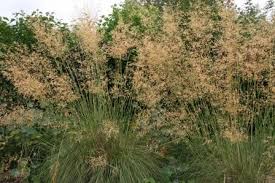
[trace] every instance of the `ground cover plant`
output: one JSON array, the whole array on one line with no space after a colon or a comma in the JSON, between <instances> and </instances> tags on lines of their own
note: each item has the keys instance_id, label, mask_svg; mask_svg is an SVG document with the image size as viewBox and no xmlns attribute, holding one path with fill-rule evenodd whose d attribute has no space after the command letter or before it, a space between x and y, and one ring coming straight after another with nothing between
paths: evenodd
<instances>
[{"instance_id":1,"label":"ground cover plant","mask_svg":"<svg viewBox=\"0 0 275 183\"><path fill-rule=\"evenodd\" d=\"M18 14L12 20L0 18L0 103L0 149L1 159L0 182L100 182L142 182L146 183L163 182L213 182L253 183L274 181L275 167L275 26L273 10L274 1L269 1L265 9L260 10L248 0L244 9L237 9L231 1L213 0L144 1L128 0L122 5L113 7L113 13L97 22L85 14L72 25L65 24L55 19L53 15L36 12L30 15Z\"/></svg>"}]
</instances>

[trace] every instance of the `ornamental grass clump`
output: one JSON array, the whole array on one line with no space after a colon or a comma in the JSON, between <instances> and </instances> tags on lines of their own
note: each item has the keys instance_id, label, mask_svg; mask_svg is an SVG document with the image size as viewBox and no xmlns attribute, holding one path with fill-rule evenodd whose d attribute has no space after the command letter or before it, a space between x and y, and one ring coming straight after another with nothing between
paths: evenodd
<instances>
[{"instance_id":1,"label":"ornamental grass clump","mask_svg":"<svg viewBox=\"0 0 275 183\"><path fill-rule=\"evenodd\" d=\"M181 172L181 176L186 180L194 180L198 182L202 182L206 181L213 182L232 182L236 183L251 182L265 182L274 175L275 161L275 143L274 129L275 125L274 117L275 111L273 107L262 109L254 114L253 121L254 125L250 128L246 128L236 121L238 119L232 119L226 122L227 126L223 125L226 123L221 119L221 114L205 105L202 105L201 111L196 112L196 116L194 119L195 133L190 135L188 140L185 141L187 147L182 152L182 156L191 156L192 158L184 161L186 167L185 171Z\"/></svg>"},{"instance_id":2,"label":"ornamental grass clump","mask_svg":"<svg viewBox=\"0 0 275 183\"><path fill-rule=\"evenodd\" d=\"M173 164L183 164L184 168L172 167L172 179L177 176L177 181L194 179L203 182L221 182L228 179L238 182L261 182L269 176L274 168L274 116L275 88L275 31L274 16L267 17L250 4L243 10L239 10L229 1L179 1L156 4L145 1L127 0L123 6L114 8L114 13L99 25L88 17L81 18L69 28L61 28L53 24L48 24L37 18L30 18L27 25L33 33L35 41L31 47L18 44L12 46L3 57L1 75L7 79L19 95L29 101L44 114L43 118L49 125L62 133L62 138L53 143L43 144L52 152L41 168L41 179L50 182L141 182L148 178L159 178L159 167L156 153L166 158L167 162L174 158ZM191 160L180 162L179 156L190 156ZM20 111L28 111L28 105L24 105ZM168 154L174 148L179 151L174 154ZM8 115L2 115L9 120L16 121ZM177 149L183 143L182 147L183 151ZM9 113L15 116L16 112Z\"/></svg>"},{"instance_id":3,"label":"ornamental grass clump","mask_svg":"<svg viewBox=\"0 0 275 183\"><path fill-rule=\"evenodd\" d=\"M2 73L7 79L11 81L18 93L31 100L47 106L54 104L64 107L69 103L78 99L83 92L98 93L103 94L106 90L106 58L104 53L100 47L100 43L101 35L97 29L94 22L88 17L80 18L71 30L59 26L42 20L38 17L30 17L27 21L27 25L34 35L35 43L31 48L18 44L10 47L4 57L4 64Z\"/></svg>"},{"instance_id":4,"label":"ornamental grass clump","mask_svg":"<svg viewBox=\"0 0 275 183\"><path fill-rule=\"evenodd\" d=\"M130 57L124 69L125 73L119 73L117 81L125 81L125 77L130 77L130 82L121 83L117 89L120 94L130 95L143 107L138 116L137 127L143 134L148 133L152 134L157 133L170 138L182 138L191 132L193 128L193 111L188 110L188 106L199 101L205 102L220 113L225 127L229 119L238 119L235 123L240 123L247 128L253 126L252 119L256 109L272 107L274 100L274 37L275 33L274 20L269 20L264 16L256 15L247 19L250 9L240 12L230 3L219 1L208 2L203 1L188 4L188 10L184 10L181 3L169 6L169 3L156 11L152 11L148 19L141 14L131 13L125 18L122 14L112 32L113 43L107 44L108 56L115 58L115 63L122 63ZM141 7L146 10L150 10L151 5L145 6L138 4L134 4L137 9ZM152 25L159 29L152 35ZM134 23L126 19L138 20ZM120 50L117 56L115 50ZM159 17L155 19L150 17Z\"/></svg>"},{"instance_id":5,"label":"ornamental grass clump","mask_svg":"<svg viewBox=\"0 0 275 183\"><path fill-rule=\"evenodd\" d=\"M126 102L121 101L111 102L108 98L90 97L76 102L73 108L74 112L68 117L69 122L68 127L63 134L61 141L56 144L49 144L51 153L44 164L41 169L41 180L48 182L77 182L81 183L90 182L126 182L144 182L146 178L154 178L161 181L160 165L156 155L147 145L145 139L138 138L132 128L131 120L133 112Z\"/></svg>"}]
</instances>

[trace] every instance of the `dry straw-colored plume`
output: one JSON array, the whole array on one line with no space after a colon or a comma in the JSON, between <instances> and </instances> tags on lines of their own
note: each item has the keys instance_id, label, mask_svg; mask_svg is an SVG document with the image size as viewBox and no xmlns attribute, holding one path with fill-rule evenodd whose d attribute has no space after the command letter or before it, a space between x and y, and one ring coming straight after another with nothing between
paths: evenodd
<instances>
[{"instance_id":1,"label":"dry straw-colored plume","mask_svg":"<svg viewBox=\"0 0 275 183\"><path fill-rule=\"evenodd\" d=\"M56 57L61 57L67 49L67 45L64 42L64 38L62 32L56 27L47 25L47 24L38 19L34 18L32 19L30 19L30 25L35 35L35 38L38 40L41 51L48 51L51 56Z\"/></svg>"},{"instance_id":2,"label":"dry straw-colored plume","mask_svg":"<svg viewBox=\"0 0 275 183\"><path fill-rule=\"evenodd\" d=\"M30 23L30 27L33 31L37 40L36 47L31 51L27 48L19 45L5 57L5 69L4 74L14 85L20 94L35 100L46 102L61 104L65 104L73 101L79 98L80 90L85 89L94 93L102 93L106 88L106 58L99 46L101 37L94 23L88 18L83 18L78 21L75 27L74 32L82 49L77 52L74 50L69 50L69 46L65 41L65 33L56 27L48 25L36 19L31 19ZM79 66L75 67L77 63Z\"/></svg>"},{"instance_id":3,"label":"dry straw-colored plume","mask_svg":"<svg viewBox=\"0 0 275 183\"><path fill-rule=\"evenodd\" d=\"M106 66L107 62L106 55L103 50L100 46L102 38L102 33L99 32L95 22L91 17L87 16L79 19L76 24L74 32L79 40L79 43L83 51L82 53L85 57L84 60L78 60L78 58L74 59L80 64L79 72L83 75L85 79L82 84L83 88L92 93L97 94L101 94L106 92L107 86L107 79L106 74L107 70ZM73 56L79 53L73 53Z\"/></svg>"},{"instance_id":4,"label":"dry straw-colored plume","mask_svg":"<svg viewBox=\"0 0 275 183\"><path fill-rule=\"evenodd\" d=\"M42 117L42 112L32 109L25 109L24 107L20 106L16 107L11 111L11 112L4 115L0 118L0 126L10 126L8 125L16 126L27 125L31 125L34 120L41 119Z\"/></svg>"},{"instance_id":5,"label":"dry straw-colored plume","mask_svg":"<svg viewBox=\"0 0 275 183\"><path fill-rule=\"evenodd\" d=\"M165 7L160 11L149 6L137 8L139 13L135 12L140 19L143 29L139 28L120 19L118 24L112 32L112 40L106 44L102 42L102 34L94 22L88 16L79 20L74 27L73 32L79 45L75 50L70 50L65 41L63 32L55 27L48 27L39 21L30 21L39 44L33 52L23 47L18 47L15 52L11 52L6 58L6 69L4 74L11 81L21 94L39 101L49 101L59 103L67 103L77 99L79 90L75 90L76 85L81 91L85 90L95 94L106 94L111 90L113 95L126 95L145 106L145 110L137 115L139 129L143 129L142 134L153 129L165 130L165 133L182 136L192 129L190 122L196 115L190 114L190 107L197 101L209 102L209 106L222 114L236 119L238 115L247 116L249 122L255 108L259 109L272 104L275 99L275 76L274 72L275 36L274 20L259 19L257 24L251 23L240 23L238 11L230 5L217 4L215 11L201 2L194 4L190 10L186 12ZM136 50L136 55L131 63L126 65L122 72L122 65L131 50ZM110 58L114 59L116 67L112 72L112 86L108 84L110 78L108 64Z\"/></svg>"},{"instance_id":6,"label":"dry straw-colored plume","mask_svg":"<svg viewBox=\"0 0 275 183\"><path fill-rule=\"evenodd\" d=\"M17 52L13 53L12 52L7 56L6 61L7 67L5 72L5 76L12 81L14 85L18 90L18 92L24 95L24 96L32 98L36 100L45 101L57 102L61 103L75 100L76 96L73 91L71 87L71 81L67 74L59 73L57 68L55 68L51 62L51 60L40 53L34 52L30 53L26 48L18 47Z\"/></svg>"},{"instance_id":7,"label":"dry straw-colored plume","mask_svg":"<svg viewBox=\"0 0 275 183\"><path fill-rule=\"evenodd\" d=\"M164 8L162 15L162 29L155 34L144 31L141 38L136 35L135 29L131 28L126 23L120 22L119 26L113 31L114 41L110 48L110 54L117 58L125 55L130 47L136 48L138 52L133 73L133 88L136 99L146 105L148 109L143 111L138 118L141 128L147 131L151 129L166 129L166 133L183 135L190 128L188 122L194 118L187 113L186 106L197 100L205 100L210 102L212 107L234 118L241 114L247 117L246 121L250 121L254 109L270 105L274 100L274 42L275 28L273 23L264 19L260 19L257 25L239 23L237 10L229 4L225 6L221 4L217 5L217 14L213 15L213 11L208 6L198 3L191 11L187 12L178 11L174 9ZM144 27L153 23L141 16ZM249 87L246 92L240 88L247 83ZM259 91L265 97L258 98ZM220 20L214 19L213 16L220 16ZM182 19L181 17L187 17L188 21ZM250 34L249 38L244 34Z\"/></svg>"}]
</instances>

